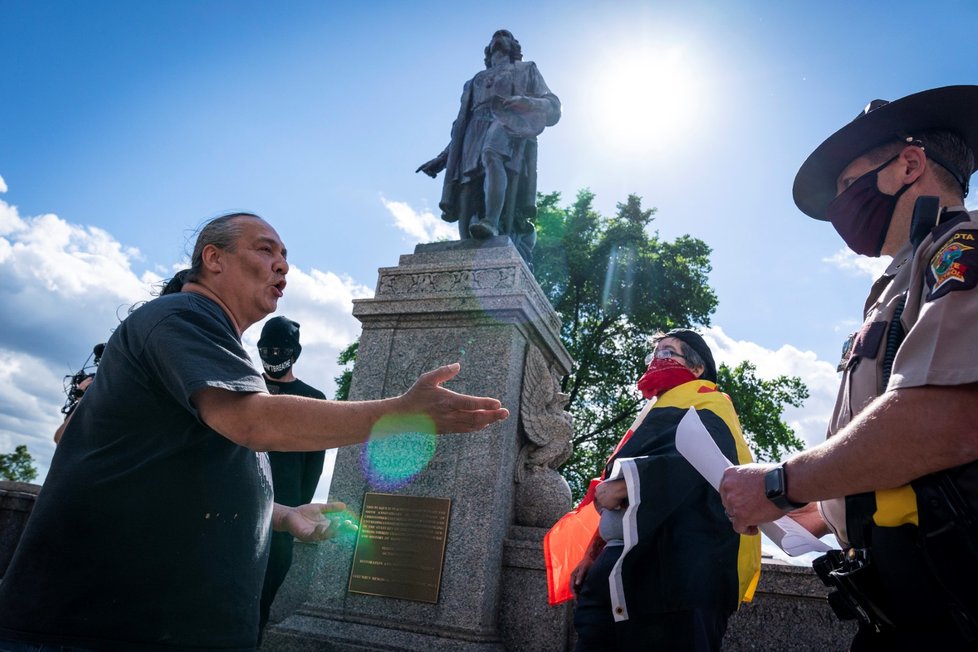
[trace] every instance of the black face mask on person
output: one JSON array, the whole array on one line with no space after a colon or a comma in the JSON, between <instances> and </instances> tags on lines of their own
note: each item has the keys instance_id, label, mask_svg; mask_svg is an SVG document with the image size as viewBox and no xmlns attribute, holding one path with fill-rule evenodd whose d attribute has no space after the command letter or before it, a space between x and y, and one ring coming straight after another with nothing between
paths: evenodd
<instances>
[{"instance_id":1,"label":"black face mask on person","mask_svg":"<svg viewBox=\"0 0 978 652\"><path fill-rule=\"evenodd\" d=\"M278 379L284 376L294 363L294 351L290 348L268 347L259 349L259 353L265 373L272 378Z\"/></svg>"},{"instance_id":2,"label":"black face mask on person","mask_svg":"<svg viewBox=\"0 0 978 652\"><path fill-rule=\"evenodd\" d=\"M881 165L858 178L829 204L826 210L826 216L851 250L858 254L874 257L880 256L896 205L900 197L912 184L905 184L893 195L886 194L878 189L878 174L900 156L898 155L891 158Z\"/></svg>"}]
</instances>

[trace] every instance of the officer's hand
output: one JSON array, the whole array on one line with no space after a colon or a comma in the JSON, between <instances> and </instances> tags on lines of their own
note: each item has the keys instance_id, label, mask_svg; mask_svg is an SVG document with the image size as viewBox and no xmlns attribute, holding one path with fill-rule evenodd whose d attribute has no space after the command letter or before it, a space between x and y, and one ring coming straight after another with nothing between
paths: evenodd
<instances>
[{"instance_id":1,"label":"officer's hand","mask_svg":"<svg viewBox=\"0 0 978 652\"><path fill-rule=\"evenodd\" d=\"M770 469L774 468L774 464L746 464L728 468L724 473L719 488L723 506L736 532L750 535L757 534L759 524L773 521L783 516L784 512L767 499L765 492L764 476Z\"/></svg>"}]
</instances>

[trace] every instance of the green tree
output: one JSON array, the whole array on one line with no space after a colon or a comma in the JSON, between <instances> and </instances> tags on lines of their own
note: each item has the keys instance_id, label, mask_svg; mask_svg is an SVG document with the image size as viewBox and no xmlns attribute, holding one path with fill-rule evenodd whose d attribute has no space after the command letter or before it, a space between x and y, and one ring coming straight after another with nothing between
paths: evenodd
<instances>
[{"instance_id":1,"label":"green tree","mask_svg":"<svg viewBox=\"0 0 978 652\"><path fill-rule=\"evenodd\" d=\"M612 449L637 414L641 402L634 386L646 367L644 360L650 351L649 336L677 327L708 326L718 300L708 282L711 249L705 242L687 235L668 241L648 229L657 209L642 209L641 198L630 194L625 203L618 203L616 216L606 219L593 208L594 194L582 189L571 206L561 209L559 193L538 196L538 240L534 252L535 276L562 320L561 339L575 361L575 367L563 381L563 390L570 396L568 409L574 417L574 454L561 470L577 498L582 495L590 479L598 475ZM772 407L772 414L779 418L782 396L776 393L755 404ZM798 439L784 439L785 429L769 434L782 447L794 447ZM768 391L773 387L755 379L742 387ZM749 423L760 428L769 422L748 414ZM755 433L753 443L768 441Z\"/></svg>"},{"instance_id":2,"label":"green tree","mask_svg":"<svg viewBox=\"0 0 978 652\"><path fill-rule=\"evenodd\" d=\"M748 361L743 361L733 369L722 363L718 371L718 386L730 396L738 414L745 437L757 461L771 461L780 459L784 454L803 448L803 443L783 420L782 416L785 405L800 407L809 396L808 388L799 377L780 376L772 380L757 379L755 365Z\"/></svg>"},{"instance_id":3,"label":"green tree","mask_svg":"<svg viewBox=\"0 0 978 652\"><path fill-rule=\"evenodd\" d=\"M9 481L26 482L30 482L37 478L38 473L33 464L33 458L29 453L26 445L18 445L13 453L0 454L0 479Z\"/></svg>"},{"instance_id":4,"label":"green tree","mask_svg":"<svg viewBox=\"0 0 978 652\"><path fill-rule=\"evenodd\" d=\"M355 361L358 349L359 339L353 342L339 354L337 362L344 367L342 373L334 379L337 385L337 387L334 397L335 400L348 400L349 396L350 386L352 379L352 365Z\"/></svg>"}]
</instances>

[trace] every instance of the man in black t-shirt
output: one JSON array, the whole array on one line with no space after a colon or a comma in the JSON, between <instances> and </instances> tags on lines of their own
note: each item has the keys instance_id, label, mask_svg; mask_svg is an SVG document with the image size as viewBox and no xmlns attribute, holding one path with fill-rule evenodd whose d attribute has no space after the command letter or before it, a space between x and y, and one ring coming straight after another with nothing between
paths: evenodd
<instances>
[{"instance_id":1,"label":"man in black t-shirt","mask_svg":"<svg viewBox=\"0 0 978 652\"><path fill-rule=\"evenodd\" d=\"M263 327L258 347L263 369L263 376L270 394L286 394L325 400L326 396L319 390L296 378L293 372L294 365L301 352L299 324L282 315L268 320ZM304 452L268 452L272 474L275 503L295 507L312 501L324 466L325 451ZM292 564L294 538L287 532L272 532L268 564L265 574L260 603L260 637L268 621L271 605Z\"/></svg>"},{"instance_id":2,"label":"man in black t-shirt","mask_svg":"<svg viewBox=\"0 0 978 652\"><path fill-rule=\"evenodd\" d=\"M282 531L309 542L337 535L343 525L330 515L346 508L341 502L293 507L273 503L267 450L311 451L364 442L378 427L384 435L397 430L378 423L398 422L398 415L427 414L438 433L476 431L508 416L497 400L461 395L440 386L458 373L458 365L444 366L422 375L404 395L379 400L338 402L270 394L240 341L245 329L275 311L286 285L286 250L274 228L254 214L231 214L210 221L199 234L189 268L170 280L159 297L134 310L115 331L106 346L98 374L69 421L19 545L0 586L0 650L48 646L121 651L252 651L258 638L259 600L271 530Z\"/></svg>"}]
</instances>

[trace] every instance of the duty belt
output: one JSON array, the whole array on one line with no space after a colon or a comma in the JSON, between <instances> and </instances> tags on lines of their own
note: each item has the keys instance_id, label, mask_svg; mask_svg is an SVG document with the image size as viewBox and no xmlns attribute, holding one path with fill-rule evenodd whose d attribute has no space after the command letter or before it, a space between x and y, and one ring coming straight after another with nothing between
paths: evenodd
<instances>
[{"instance_id":1,"label":"duty belt","mask_svg":"<svg viewBox=\"0 0 978 652\"><path fill-rule=\"evenodd\" d=\"M934 597L942 602L965 640L978 642L978 524L974 512L949 474L957 470L949 470L925 476L911 483L917 497L919 519L916 544L937 593ZM831 551L813 561L813 567L822 582L833 590L828 596L829 605L841 620L858 619L878 631L894 626L894 619L879 602L885 594L873 565L871 537L862 539L867 547Z\"/></svg>"}]
</instances>

